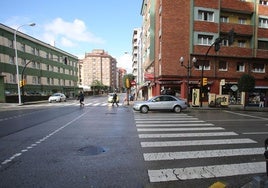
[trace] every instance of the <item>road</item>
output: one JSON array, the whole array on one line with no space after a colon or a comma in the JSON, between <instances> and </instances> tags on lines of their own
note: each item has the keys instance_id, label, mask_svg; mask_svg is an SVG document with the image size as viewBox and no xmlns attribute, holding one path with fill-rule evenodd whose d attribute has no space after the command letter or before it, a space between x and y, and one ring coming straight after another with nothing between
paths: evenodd
<instances>
[{"instance_id":1,"label":"road","mask_svg":"<svg viewBox=\"0 0 268 188\"><path fill-rule=\"evenodd\" d=\"M192 110L189 112L185 112L181 114L165 113L155 113L145 114L135 113L135 120L142 148L151 187L157 188L164 187L208 187L214 183L219 182L232 187L240 187L251 181L253 176L264 176L266 171L266 166L264 158L264 141L268 136L268 119L267 112L254 112L218 110Z\"/></svg>"},{"instance_id":2,"label":"road","mask_svg":"<svg viewBox=\"0 0 268 188\"><path fill-rule=\"evenodd\" d=\"M89 187L142 187L148 180L144 167L144 163L133 118L132 110L125 106L113 107L106 103L107 97L95 98L86 99L84 108L80 108L78 101L73 101L65 103L59 103L34 105L22 107L17 107L21 110L9 110L0 112L0 130L1 134L0 139L0 188L13 187L51 187L74 187L78 188Z\"/></svg>"},{"instance_id":3,"label":"road","mask_svg":"<svg viewBox=\"0 0 268 188\"><path fill-rule=\"evenodd\" d=\"M255 175L265 176L264 159L263 155L264 151L263 141L268 137L268 119L267 112L254 112L218 110L187 110L180 114L165 112L151 112L147 114L141 114L137 112L133 112L130 106L126 106L121 103L119 107L114 107L106 103L107 97L90 97L85 100L85 107L81 109L77 101L69 101L65 103L60 103L31 105L0 110L0 187L97 187L127 187L131 188L186 187L206 187L218 181L237 187L244 185Z\"/></svg>"}]
</instances>

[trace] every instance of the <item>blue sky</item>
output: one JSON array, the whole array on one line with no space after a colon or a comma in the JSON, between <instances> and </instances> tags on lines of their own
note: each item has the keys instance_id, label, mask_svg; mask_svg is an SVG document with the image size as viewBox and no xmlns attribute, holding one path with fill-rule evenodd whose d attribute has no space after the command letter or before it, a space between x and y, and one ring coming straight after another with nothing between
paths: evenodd
<instances>
[{"instance_id":1,"label":"blue sky","mask_svg":"<svg viewBox=\"0 0 268 188\"><path fill-rule=\"evenodd\" d=\"M40 40L55 46L80 58L84 57L85 53L90 52L94 49L103 49L106 51L118 61L118 66L127 68L129 73L132 64L131 59L132 43L131 45L133 30L135 28L141 27L142 19L140 12L142 4L142 0L124 1L126 0L109 0L105 1L85 0L67 0L48 0L44 1L28 0L25 1L17 0L11 1L1 1L1 12L0 17L1 23L15 29L21 25L34 22L37 25L33 27L21 27L20 31ZM124 53L129 51L129 54Z\"/></svg>"}]
</instances>

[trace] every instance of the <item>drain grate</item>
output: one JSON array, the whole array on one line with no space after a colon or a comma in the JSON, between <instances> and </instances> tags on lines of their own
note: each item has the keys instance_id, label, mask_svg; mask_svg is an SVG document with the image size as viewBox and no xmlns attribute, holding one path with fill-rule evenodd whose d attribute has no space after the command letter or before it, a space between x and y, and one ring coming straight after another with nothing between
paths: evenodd
<instances>
[{"instance_id":1,"label":"drain grate","mask_svg":"<svg viewBox=\"0 0 268 188\"><path fill-rule=\"evenodd\" d=\"M81 155L85 156L92 155L97 155L103 153L107 151L105 148L98 146L88 146L78 149L78 153Z\"/></svg>"}]
</instances>

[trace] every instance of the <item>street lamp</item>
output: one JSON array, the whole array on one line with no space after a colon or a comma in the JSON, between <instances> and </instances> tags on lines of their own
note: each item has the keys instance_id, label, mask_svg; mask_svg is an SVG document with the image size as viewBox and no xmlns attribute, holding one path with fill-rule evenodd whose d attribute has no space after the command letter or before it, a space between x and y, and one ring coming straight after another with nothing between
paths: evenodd
<instances>
[{"instance_id":1,"label":"street lamp","mask_svg":"<svg viewBox=\"0 0 268 188\"><path fill-rule=\"evenodd\" d=\"M197 61L197 60L194 56L192 59L193 64L191 65L189 61L188 60L188 64L187 66L183 64L184 62L184 57L180 57L180 60L179 60L181 64L181 66L185 67L187 70L187 105L190 106L189 103L189 97L190 99L189 95L190 93L189 89L190 91L189 83L190 71L194 65Z\"/></svg>"},{"instance_id":2,"label":"street lamp","mask_svg":"<svg viewBox=\"0 0 268 188\"><path fill-rule=\"evenodd\" d=\"M25 24L18 27L14 32L14 42L15 56L16 72L17 76L17 80L18 94L19 105L21 105L21 97L20 86L19 71L18 62L17 47L17 43L16 38L17 32L21 27L26 26L34 26L37 24L33 23L29 23L31 24Z\"/></svg>"}]
</instances>

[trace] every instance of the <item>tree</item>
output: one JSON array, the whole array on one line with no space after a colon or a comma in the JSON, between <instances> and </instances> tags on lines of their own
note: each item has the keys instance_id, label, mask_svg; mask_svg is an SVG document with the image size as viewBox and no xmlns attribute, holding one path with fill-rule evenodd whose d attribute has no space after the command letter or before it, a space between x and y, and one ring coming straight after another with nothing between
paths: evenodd
<instances>
[{"instance_id":1,"label":"tree","mask_svg":"<svg viewBox=\"0 0 268 188\"><path fill-rule=\"evenodd\" d=\"M239 80L238 81L238 88L240 92L245 92L247 96L247 93L253 91L255 87L255 78L251 75L247 74L243 74ZM247 102L246 100L245 102ZM244 106L245 108L245 105Z\"/></svg>"},{"instance_id":2,"label":"tree","mask_svg":"<svg viewBox=\"0 0 268 188\"><path fill-rule=\"evenodd\" d=\"M108 87L104 85L101 81L97 80L94 80L92 83L91 87L94 93L93 94L97 91L98 94L101 90L106 90Z\"/></svg>"}]
</instances>

